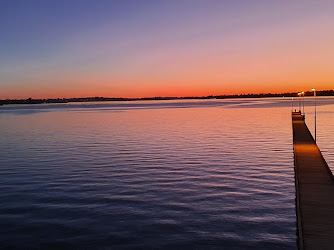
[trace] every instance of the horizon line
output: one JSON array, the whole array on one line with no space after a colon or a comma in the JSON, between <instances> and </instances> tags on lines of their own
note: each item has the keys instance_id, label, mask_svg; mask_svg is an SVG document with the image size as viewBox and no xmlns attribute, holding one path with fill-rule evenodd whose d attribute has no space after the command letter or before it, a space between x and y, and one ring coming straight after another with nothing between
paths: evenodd
<instances>
[{"instance_id":1,"label":"horizon line","mask_svg":"<svg viewBox=\"0 0 334 250\"><path fill-rule=\"evenodd\" d=\"M0 99L0 101L14 101L37 100L72 100L79 99L77 100L84 99L105 99L128 100L143 100L166 99L190 99L211 98L215 98L244 97L250 96L257 97L262 97L287 96L291 97L295 96L298 97L298 90L293 92L287 92L273 93L269 92L265 93L254 93L232 94L224 94L214 95L192 96L160 96L138 97L116 97L94 96L72 97L65 98L67 97L59 98L61 97L53 98L22 98L16 99L18 98L12 98ZM334 95L334 90L317 90L316 92L321 95L322 94L327 94L322 92L331 92L329 94ZM306 94L313 93L312 89L311 91L305 91L305 96L311 96Z\"/></svg>"}]
</instances>

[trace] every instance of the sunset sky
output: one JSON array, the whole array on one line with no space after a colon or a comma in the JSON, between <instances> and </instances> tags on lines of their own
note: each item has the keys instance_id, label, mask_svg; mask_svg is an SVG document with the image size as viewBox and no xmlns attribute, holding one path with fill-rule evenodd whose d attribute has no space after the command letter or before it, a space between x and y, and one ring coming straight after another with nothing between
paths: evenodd
<instances>
[{"instance_id":1,"label":"sunset sky","mask_svg":"<svg viewBox=\"0 0 334 250\"><path fill-rule=\"evenodd\" d=\"M119 97L181 96L304 91L313 88L325 90L334 88L334 0L329 0L282 0L278 1L258 0L249 1L241 0L160 0L105 0L84 1L70 0L0 0L0 99L13 98L53 98L94 96Z\"/></svg>"}]
</instances>

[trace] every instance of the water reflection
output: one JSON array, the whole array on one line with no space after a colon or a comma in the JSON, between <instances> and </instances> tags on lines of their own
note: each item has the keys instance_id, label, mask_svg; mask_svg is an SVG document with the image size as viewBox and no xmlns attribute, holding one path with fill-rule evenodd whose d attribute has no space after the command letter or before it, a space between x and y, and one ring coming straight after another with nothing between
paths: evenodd
<instances>
[{"instance_id":1,"label":"water reflection","mask_svg":"<svg viewBox=\"0 0 334 250\"><path fill-rule=\"evenodd\" d=\"M0 213L0 247L90 247L99 248L117 246L126 248L133 247L192 247L267 248L274 247L295 249L295 234L294 181L290 100L272 98L268 100L241 100L183 101L127 103L75 104L73 108L60 104L44 107L1 107L0 123L0 198L1 202ZM318 140L327 146L326 125L319 126ZM324 113L333 111L333 105L322 106ZM319 124L321 124L321 111L319 107ZM31 114L30 109L38 110ZM325 99L327 103L334 99Z\"/></svg>"}]
</instances>

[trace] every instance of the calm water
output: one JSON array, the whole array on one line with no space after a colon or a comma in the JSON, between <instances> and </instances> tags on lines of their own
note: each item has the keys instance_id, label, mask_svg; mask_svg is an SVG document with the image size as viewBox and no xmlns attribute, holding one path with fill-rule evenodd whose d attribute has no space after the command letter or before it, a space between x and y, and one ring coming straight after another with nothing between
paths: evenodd
<instances>
[{"instance_id":1,"label":"calm water","mask_svg":"<svg viewBox=\"0 0 334 250\"><path fill-rule=\"evenodd\" d=\"M291 101L287 98L275 99L210 100L184 101L62 104L5 106L0 107L0 248L118 248L190 248L196 246L200 248L253 249L296 249L296 230L291 111ZM318 142L329 164L334 165L334 140L332 130L334 122L334 98L318 98ZM313 106L306 106L307 122L312 132ZM306 105L312 105L312 99L307 98Z\"/></svg>"}]
</instances>

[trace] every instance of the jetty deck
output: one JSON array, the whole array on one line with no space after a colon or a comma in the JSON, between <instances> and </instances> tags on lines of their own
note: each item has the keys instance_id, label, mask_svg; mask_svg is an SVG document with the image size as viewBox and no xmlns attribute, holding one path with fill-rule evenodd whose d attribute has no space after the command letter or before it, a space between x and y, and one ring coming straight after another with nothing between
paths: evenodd
<instances>
[{"instance_id":1,"label":"jetty deck","mask_svg":"<svg viewBox=\"0 0 334 250\"><path fill-rule=\"evenodd\" d=\"M334 249L334 180L333 175L305 123L303 116L298 112L292 112L293 135L296 190L296 208L298 228L298 237L299 249Z\"/></svg>"}]
</instances>

